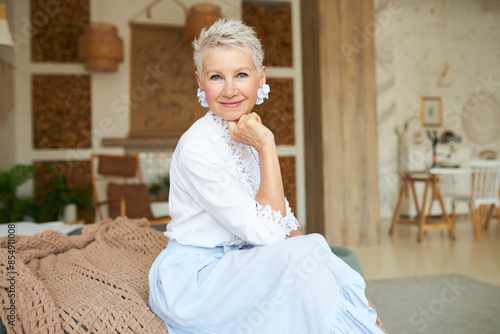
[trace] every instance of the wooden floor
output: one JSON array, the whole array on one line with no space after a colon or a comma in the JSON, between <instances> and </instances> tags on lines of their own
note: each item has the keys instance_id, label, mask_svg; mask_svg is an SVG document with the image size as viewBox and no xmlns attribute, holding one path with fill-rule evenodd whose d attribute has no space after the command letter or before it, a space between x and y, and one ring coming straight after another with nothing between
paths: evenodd
<instances>
[{"instance_id":1,"label":"wooden floor","mask_svg":"<svg viewBox=\"0 0 500 334\"><path fill-rule=\"evenodd\" d=\"M445 274L450 273L458 273L500 287L500 225L497 219L491 221L489 229L483 232L481 241L475 241L472 224L467 216L457 218L455 241L450 240L446 234L442 235L440 231L428 231L420 243L416 243L417 233L417 227L399 225L392 236L387 235L390 225L390 220L381 221L381 242L379 247L354 248L361 263L366 280Z\"/></svg>"}]
</instances>

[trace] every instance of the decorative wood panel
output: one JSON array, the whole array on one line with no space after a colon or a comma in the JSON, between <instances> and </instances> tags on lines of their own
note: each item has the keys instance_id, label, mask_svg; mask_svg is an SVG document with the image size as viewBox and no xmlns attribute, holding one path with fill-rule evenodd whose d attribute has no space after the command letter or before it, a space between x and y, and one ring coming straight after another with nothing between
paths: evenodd
<instances>
[{"instance_id":1,"label":"decorative wood panel","mask_svg":"<svg viewBox=\"0 0 500 334\"><path fill-rule=\"evenodd\" d=\"M242 20L254 28L261 39L265 54L264 64L267 66L293 67L292 50L292 41L291 8L290 3L278 2L254 3L244 3L242 11Z\"/></svg>"},{"instance_id":2,"label":"decorative wood panel","mask_svg":"<svg viewBox=\"0 0 500 334\"><path fill-rule=\"evenodd\" d=\"M278 158L279 159L282 176L285 195L286 196L291 208L297 218L297 193L296 170L296 162L295 157L287 157L283 156Z\"/></svg>"},{"instance_id":3,"label":"decorative wood panel","mask_svg":"<svg viewBox=\"0 0 500 334\"><path fill-rule=\"evenodd\" d=\"M179 27L138 24L132 24L131 87L130 137L180 137L192 124L196 120L204 115L208 111L199 104L196 95L198 87L194 73L195 68L192 56L192 46L184 39L184 27Z\"/></svg>"},{"instance_id":4,"label":"decorative wood panel","mask_svg":"<svg viewBox=\"0 0 500 334\"><path fill-rule=\"evenodd\" d=\"M77 50L78 38L82 33L84 27L89 24L89 0L31 0L32 48L32 61L37 62L78 62L78 48Z\"/></svg>"},{"instance_id":5,"label":"decorative wood panel","mask_svg":"<svg viewBox=\"0 0 500 334\"><path fill-rule=\"evenodd\" d=\"M307 193L307 213L314 215L318 209L323 211L323 222L312 222L308 216L308 232L317 232L309 228L323 223L323 232L329 242L350 247L379 245L377 134L374 41L365 44L355 56L349 57L341 51L343 43L351 45L356 44L360 37L358 34L373 21L373 2L360 0L309 0L302 2L303 28L303 42L304 62L305 138ZM310 191L312 195L309 201Z\"/></svg>"},{"instance_id":6,"label":"decorative wood panel","mask_svg":"<svg viewBox=\"0 0 500 334\"><path fill-rule=\"evenodd\" d=\"M295 143L294 105L293 92L294 88L292 79L266 79L270 87L269 99L266 99L263 104L255 106L253 110L261 116L263 124L267 126L275 135L275 140L277 145L294 145Z\"/></svg>"},{"instance_id":7,"label":"decorative wood panel","mask_svg":"<svg viewBox=\"0 0 500 334\"><path fill-rule=\"evenodd\" d=\"M318 29L319 29L318 14L319 16L318 0L313 0L309 1L301 1L302 28L303 76L304 118L304 159L306 182L306 194L305 198L307 221L307 233L318 233L325 236L326 225L324 195L325 197L323 170L323 136L321 124L321 105L322 101L320 77L321 67L319 61L319 46L320 48Z\"/></svg>"},{"instance_id":8,"label":"decorative wood panel","mask_svg":"<svg viewBox=\"0 0 500 334\"><path fill-rule=\"evenodd\" d=\"M89 189L88 195L84 199L91 203L92 201L90 167L90 160L82 161L69 160L65 161L34 161L35 171L34 183L37 190L35 199L37 203L42 203L44 198L49 189L47 185L48 184L56 181L58 176L62 176L66 177L66 181L69 189L73 189L75 187L82 189ZM87 223L91 223L95 221L95 215L93 210L87 210L79 206L78 211L78 219L83 220ZM48 171L49 165L53 170L53 172Z\"/></svg>"},{"instance_id":9,"label":"decorative wood panel","mask_svg":"<svg viewBox=\"0 0 500 334\"><path fill-rule=\"evenodd\" d=\"M33 75L32 82L33 130L34 148L38 149L91 148L91 101L90 76L58 75Z\"/></svg>"}]
</instances>

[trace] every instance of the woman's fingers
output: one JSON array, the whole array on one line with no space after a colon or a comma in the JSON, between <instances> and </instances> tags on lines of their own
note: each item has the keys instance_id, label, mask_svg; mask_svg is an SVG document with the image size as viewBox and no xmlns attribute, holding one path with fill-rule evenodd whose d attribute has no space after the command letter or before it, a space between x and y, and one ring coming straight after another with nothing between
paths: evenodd
<instances>
[{"instance_id":1,"label":"woman's fingers","mask_svg":"<svg viewBox=\"0 0 500 334\"><path fill-rule=\"evenodd\" d=\"M252 112L252 113L244 115L242 115L238 121L238 124L242 127L247 127L245 126L252 127L257 126L256 124L258 123L262 124L262 122L260 116L254 112Z\"/></svg>"},{"instance_id":2,"label":"woman's fingers","mask_svg":"<svg viewBox=\"0 0 500 334\"><path fill-rule=\"evenodd\" d=\"M231 134L234 130L237 124L237 121L227 121L228 127Z\"/></svg>"},{"instance_id":3,"label":"woman's fingers","mask_svg":"<svg viewBox=\"0 0 500 334\"><path fill-rule=\"evenodd\" d=\"M262 122L261 118L258 114L253 112L251 115L254 115L257 121L261 124L262 124Z\"/></svg>"},{"instance_id":4,"label":"woman's fingers","mask_svg":"<svg viewBox=\"0 0 500 334\"><path fill-rule=\"evenodd\" d=\"M245 115L241 116L238 121L228 121L228 126L232 139L241 143L253 146L257 149L267 143L274 140L274 137L270 131L262 123L260 116L255 113Z\"/></svg>"}]
</instances>

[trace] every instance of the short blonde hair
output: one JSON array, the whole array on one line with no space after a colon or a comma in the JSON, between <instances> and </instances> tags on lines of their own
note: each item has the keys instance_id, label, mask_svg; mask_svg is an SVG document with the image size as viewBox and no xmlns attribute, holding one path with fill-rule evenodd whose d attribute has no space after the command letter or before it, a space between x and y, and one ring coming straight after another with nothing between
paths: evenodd
<instances>
[{"instance_id":1,"label":"short blonde hair","mask_svg":"<svg viewBox=\"0 0 500 334\"><path fill-rule=\"evenodd\" d=\"M193 42L194 53L193 57L196 68L200 76L202 75L203 66L202 62L205 54L214 48L221 47L231 47L238 48L248 53L252 56L256 70L260 73L261 72L264 55L263 49L261 44L254 29L241 22L233 19L228 19L223 18L218 20L211 26L207 29L203 29L198 37Z\"/></svg>"}]
</instances>

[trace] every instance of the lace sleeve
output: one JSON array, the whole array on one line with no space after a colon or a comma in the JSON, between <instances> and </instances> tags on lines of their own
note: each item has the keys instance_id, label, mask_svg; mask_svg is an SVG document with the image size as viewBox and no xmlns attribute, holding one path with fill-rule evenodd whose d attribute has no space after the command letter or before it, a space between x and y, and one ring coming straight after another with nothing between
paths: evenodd
<instances>
[{"instance_id":1,"label":"lace sleeve","mask_svg":"<svg viewBox=\"0 0 500 334\"><path fill-rule=\"evenodd\" d=\"M256 203L256 207L257 211L265 217L267 225L272 233L284 233L287 237L293 231L298 229L300 226L297 220L292 212L288 202L285 197L286 207L286 216L283 216L280 210L276 211L272 209L269 205L264 206L257 202Z\"/></svg>"}]
</instances>

